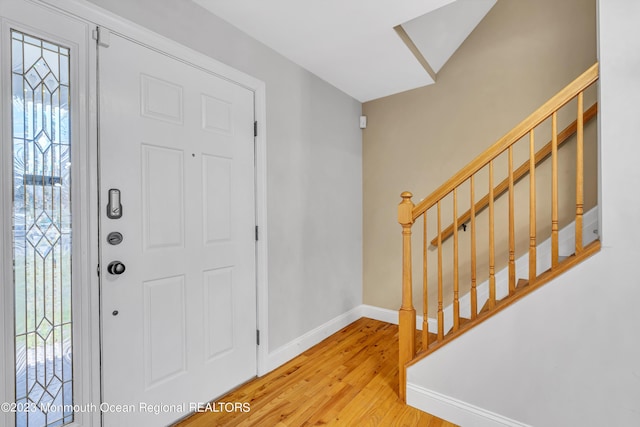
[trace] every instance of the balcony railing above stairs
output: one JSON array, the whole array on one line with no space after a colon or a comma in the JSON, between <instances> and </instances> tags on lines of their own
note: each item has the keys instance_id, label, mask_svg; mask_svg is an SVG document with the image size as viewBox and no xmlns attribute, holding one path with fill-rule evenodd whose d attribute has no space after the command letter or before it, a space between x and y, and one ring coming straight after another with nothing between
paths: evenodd
<instances>
[{"instance_id":1,"label":"balcony railing above stairs","mask_svg":"<svg viewBox=\"0 0 640 427\"><path fill-rule=\"evenodd\" d=\"M584 126L597 112L597 104L584 111L584 92L598 80L598 64L596 63L581 75L418 204L414 205L411 192L404 192L398 208L398 220L402 227L403 244L402 271L402 305L399 312L399 392L402 399L406 398L406 368L545 283L561 274L600 249L599 240L583 246L584 180ZM559 256L558 147L574 133L576 134L575 183L575 203L571 215L575 217L575 253L564 259ZM537 235L536 204L536 168L550 155L551 163L551 269L538 274L536 266ZM528 249L529 267L527 277L516 282L515 255L515 224L517 220L514 199L514 185L529 173L529 244ZM508 192L508 243L508 259L509 293L503 300L496 298L496 284L495 199ZM477 274L476 216L484 208L488 208L489 299L479 311L476 282ZM423 283L422 290L423 322L420 348L416 349L416 311L413 305L412 227L421 218L423 223L422 266ZM429 333L428 314L430 286L427 273L427 254L428 248L427 213L436 217L437 233L431 243L437 248L437 333ZM458 228L469 222L470 244L470 318L460 317L459 249ZM443 303L444 288L443 273L443 240L453 236L453 328L445 335ZM559 109L577 98L577 119L559 134L557 130ZM551 142L535 152L535 140L537 127L551 118ZM514 147L519 141L528 139L529 160L514 171L513 165ZM478 201L474 200L477 173L488 167L489 194ZM494 161L506 151L508 177L495 187L494 181ZM442 205L445 198L453 199L453 224L442 230ZM458 211L458 194L463 184L470 194L469 210L459 217Z\"/></svg>"}]
</instances>

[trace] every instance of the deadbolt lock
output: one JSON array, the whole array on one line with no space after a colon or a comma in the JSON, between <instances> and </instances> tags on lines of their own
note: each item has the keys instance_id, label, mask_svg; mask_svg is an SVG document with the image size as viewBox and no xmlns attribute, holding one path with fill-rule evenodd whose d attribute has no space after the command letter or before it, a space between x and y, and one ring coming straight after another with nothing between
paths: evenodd
<instances>
[{"instance_id":1,"label":"deadbolt lock","mask_svg":"<svg viewBox=\"0 0 640 427\"><path fill-rule=\"evenodd\" d=\"M123 236L121 233L117 232L112 232L108 234L107 238L107 242L112 245L116 245L120 244L123 240Z\"/></svg>"}]
</instances>

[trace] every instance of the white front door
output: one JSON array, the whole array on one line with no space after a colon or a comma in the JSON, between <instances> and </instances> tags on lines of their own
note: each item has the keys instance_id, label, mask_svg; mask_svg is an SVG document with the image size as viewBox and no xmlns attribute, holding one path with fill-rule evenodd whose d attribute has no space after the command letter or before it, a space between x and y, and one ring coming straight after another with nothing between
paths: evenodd
<instances>
[{"instance_id":1,"label":"white front door","mask_svg":"<svg viewBox=\"0 0 640 427\"><path fill-rule=\"evenodd\" d=\"M101 285L103 401L110 405L126 405L107 409L103 415L105 427L163 426L194 410L197 403L207 402L256 375L256 306L254 172L254 92L190 65L112 33L109 47L99 47L99 108Z\"/></svg>"}]
</instances>

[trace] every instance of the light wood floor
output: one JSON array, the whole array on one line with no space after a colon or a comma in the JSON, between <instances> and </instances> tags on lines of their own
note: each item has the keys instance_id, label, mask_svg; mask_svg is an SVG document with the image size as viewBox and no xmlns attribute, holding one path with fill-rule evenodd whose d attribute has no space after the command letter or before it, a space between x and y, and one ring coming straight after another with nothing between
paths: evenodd
<instances>
[{"instance_id":1,"label":"light wood floor","mask_svg":"<svg viewBox=\"0 0 640 427\"><path fill-rule=\"evenodd\" d=\"M363 317L284 365L261 378L256 378L216 401L248 403L251 407L249 412L208 412L197 414L177 424L178 427L229 426L293 427L323 425L341 426L440 427L455 427L455 425L403 404L397 397L398 383L398 326Z\"/></svg>"}]
</instances>

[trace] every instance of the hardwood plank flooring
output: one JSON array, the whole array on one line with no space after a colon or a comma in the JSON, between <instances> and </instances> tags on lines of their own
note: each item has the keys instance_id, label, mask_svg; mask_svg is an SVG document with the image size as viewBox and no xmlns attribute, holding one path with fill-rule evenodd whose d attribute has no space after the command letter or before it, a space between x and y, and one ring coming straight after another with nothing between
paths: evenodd
<instances>
[{"instance_id":1,"label":"hardwood plank flooring","mask_svg":"<svg viewBox=\"0 0 640 427\"><path fill-rule=\"evenodd\" d=\"M398 397L398 326L366 318L362 318L344 328L289 362L266 375L249 382L216 401L248 403L251 410L244 412L205 412L196 414L176 424L175 427L245 426L278 427L296 427L326 425L332 426L451 427L455 425L403 404Z\"/></svg>"}]
</instances>

